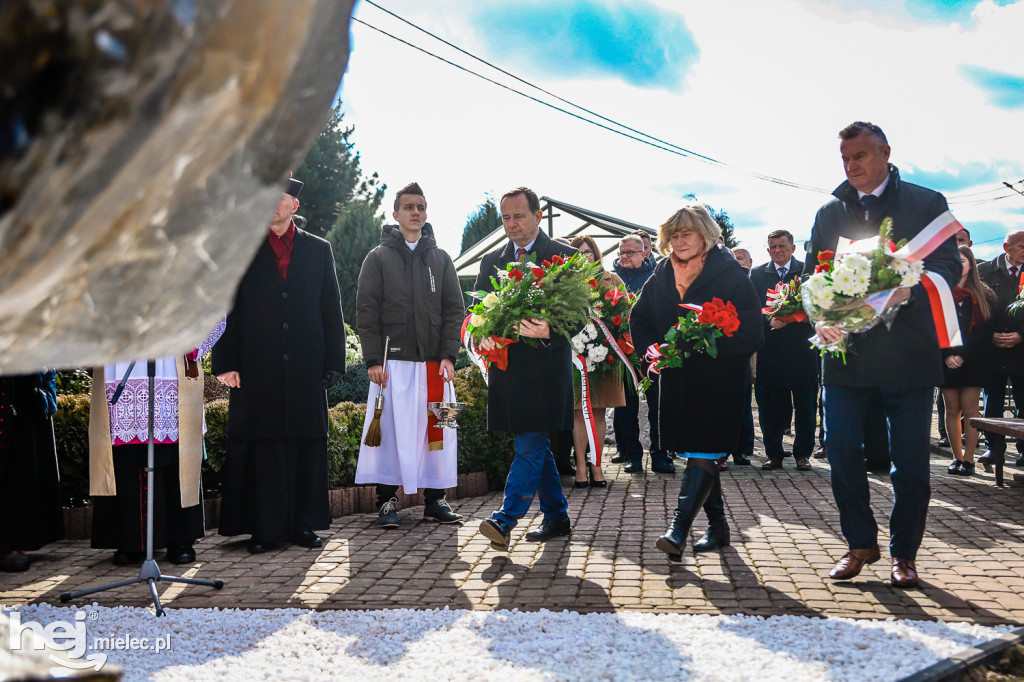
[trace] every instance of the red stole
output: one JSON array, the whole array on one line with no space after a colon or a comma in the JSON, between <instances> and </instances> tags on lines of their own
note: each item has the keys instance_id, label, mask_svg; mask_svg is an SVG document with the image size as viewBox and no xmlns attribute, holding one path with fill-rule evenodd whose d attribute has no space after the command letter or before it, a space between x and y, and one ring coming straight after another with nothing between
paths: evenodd
<instances>
[{"instance_id":1,"label":"red stole","mask_svg":"<svg viewBox=\"0 0 1024 682\"><path fill-rule=\"evenodd\" d=\"M427 379L427 402L442 402L444 398L444 378L440 373L440 361L426 361ZM427 429L429 451L438 451L443 449L443 436L444 430L436 427L439 421L436 415L428 407L428 424Z\"/></svg>"}]
</instances>

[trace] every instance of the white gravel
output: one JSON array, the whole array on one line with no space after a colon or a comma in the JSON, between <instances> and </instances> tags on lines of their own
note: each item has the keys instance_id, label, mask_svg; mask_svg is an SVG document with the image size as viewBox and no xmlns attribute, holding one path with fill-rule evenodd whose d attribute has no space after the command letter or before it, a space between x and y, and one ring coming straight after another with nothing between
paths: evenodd
<instances>
[{"instance_id":1,"label":"white gravel","mask_svg":"<svg viewBox=\"0 0 1024 682\"><path fill-rule=\"evenodd\" d=\"M306 680L341 679L378 680L666 680L897 680L966 648L978 645L1014 628L953 623L889 620L818 619L793 616L770 617L633 613L602 613L435 610L346 611L203 609L168 609L164 618L156 618L150 608L58 607L44 604L20 607L22 622L74 621L76 610L86 612L87 641L91 650L97 637L170 637L167 652L95 650L123 669L126 680L202 680L267 679Z\"/></svg>"}]
</instances>

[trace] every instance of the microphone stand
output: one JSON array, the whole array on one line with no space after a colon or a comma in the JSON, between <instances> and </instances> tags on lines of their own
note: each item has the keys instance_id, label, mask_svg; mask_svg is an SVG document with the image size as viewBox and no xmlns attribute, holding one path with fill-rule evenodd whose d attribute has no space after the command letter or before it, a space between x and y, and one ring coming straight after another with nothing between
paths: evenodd
<instances>
[{"instance_id":1,"label":"microphone stand","mask_svg":"<svg viewBox=\"0 0 1024 682\"><path fill-rule=\"evenodd\" d=\"M204 580L162 575L158 565L153 558L154 501L155 443L154 431L155 413L155 360L147 360L148 385L149 389L148 400L149 423L148 458L146 470L147 479L147 517L146 540L146 558L137 577L75 592L60 594L59 599L63 603L85 596L119 587L141 583L148 584L156 611L156 616L164 616L164 611L160 602L155 583L160 581L173 582L212 587L218 590L225 586L222 580ZM123 387L134 366L134 361L126 373L119 388Z\"/></svg>"}]
</instances>

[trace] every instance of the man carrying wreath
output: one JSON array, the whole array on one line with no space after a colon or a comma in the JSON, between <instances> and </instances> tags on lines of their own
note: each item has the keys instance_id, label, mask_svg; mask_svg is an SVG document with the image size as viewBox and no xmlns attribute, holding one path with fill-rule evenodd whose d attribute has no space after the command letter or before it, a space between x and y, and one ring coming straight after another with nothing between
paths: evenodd
<instances>
[{"instance_id":1,"label":"man carrying wreath","mask_svg":"<svg viewBox=\"0 0 1024 682\"><path fill-rule=\"evenodd\" d=\"M831 483L848 549L828 576L834 580L849 580L859 574L864 565L880 560L876 523L872 512L863 449L865 417L873 404L880 404L889 422L894 502L890 520L891 583L899 588L917 586L916 554L922 540L930 495L929 465L932 389L943 382L943 363L935 324L924 285L897 288L889 304L907 303L897 314L889 330L884 324L850 337L850 350L844 360L826 355L823 367L823 397L827 456L832 470ZM896 167L889 163L890 146L878 125L857 121L840 131L840 150L847 178L833 193L835 197L818 210L812 230L804 274L815 273L821 251L835 251L841 237L857 240L877 235L883 218L892 218L893 241L912 238L948 211L946 199L937 192L903 181ZM951 235L923 259L926 270L945 279L950 287L956 284L962 271L955 239ZM825 343L840 341L840 329L818 322L815 329Z\"/></svg>"},{"instance_id":2,"label":"man carrying wreath","mask_svg":"<svg viewBox=\"0 0 1024 682\"><path fill-rule=\"evenodd\" d=\"M574 423L574 407L571 350L568 340L562 336L553 337L547 320L533 318L521 320L519 335L538 340L537 346L522 342L509 345L507 370L491 365L488 374L488 429L514 433L515 454L506 483L503 506L480 524L480 530L495 549L508 549L511 531L530 508L534 495L538 496L543 519L539 529L526 533L525 540L536 542L571 534L571 524L555 461L549 446L548 431L572 431ZM504 229L510 241L483 257L475 288L479 291L495 291L490 279L506 269L506 265L533 254L538 264L557 255L567 259L578 252L574 249L552 240L539 229L542 213L537 195L529 188L519 187L501 197L500 208ZM493 338L487 337L478 344L481 351L491 351L497 346Z\"/></svg>"}]
</instances>

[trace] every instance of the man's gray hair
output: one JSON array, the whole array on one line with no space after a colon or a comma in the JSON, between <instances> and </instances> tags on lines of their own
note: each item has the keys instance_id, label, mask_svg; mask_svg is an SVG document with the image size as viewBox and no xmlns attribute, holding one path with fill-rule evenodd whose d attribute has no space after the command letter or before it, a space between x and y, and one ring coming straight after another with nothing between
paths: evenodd
<instances>
[{"instance_id":1,"label":"man's gray hair","mask_svg":"<svg viewBox=\"0 0 1024 682\"><path fill-rule=\"evenodd\" d=\"M622 238L619 245L620 247L624 245L628 242L637 242L640 246L641 250L645 249L644 248L644 244L642 238L634 234L630 234Z\"/></svg>"},{"instance_id":2,"label":"man's gray hair","mask_svg":"<svg viewBox=\"0 0 1024 682\"><path fill-rule=\"evenodd\" d=\"M1018 229L1012 229L1007 232L1003 242L1005 244L1009 243L1012 241L1017 241L1024 238L1024 230Z\"/></svg>"}]
</instances>

